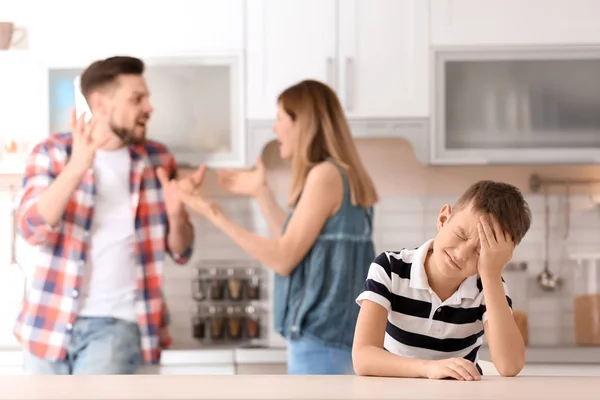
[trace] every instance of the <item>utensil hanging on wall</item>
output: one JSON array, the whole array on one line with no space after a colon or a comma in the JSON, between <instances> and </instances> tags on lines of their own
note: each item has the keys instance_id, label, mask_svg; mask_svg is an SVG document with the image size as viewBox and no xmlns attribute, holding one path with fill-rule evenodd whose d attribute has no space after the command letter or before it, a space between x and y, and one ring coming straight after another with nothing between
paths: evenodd
<instances>
[{"instance_id":1,"label":"utensil hanging on wall","mask_svg":"<svg viewBox=\"0 0 600 400\"><path fill-rule=\"evenodd\" d=\"M570 226L570 214L571 210L570 195L570 187L567 183L565 186L565 195L564 216L565 220L564 223L565 225L564 230L564 234L563 239L567 239L569 234Z\"/></svg>"},{"instance_id":2,"label":"utensil hanging on wall","mask_svg":"<svg viewBox=\"0 0 600 400\"><path fill-rule=\"evenodd\" d=\"M549 271L549 257L550 235L550 208L548 196L548 190L546 186L544 189L544 206L545 222L544 259L544 264L542 272L538 275L537 280L542 289L546 291L553 291L562 285L562 279L556 275Z\"/></svg>"}]
</instances>

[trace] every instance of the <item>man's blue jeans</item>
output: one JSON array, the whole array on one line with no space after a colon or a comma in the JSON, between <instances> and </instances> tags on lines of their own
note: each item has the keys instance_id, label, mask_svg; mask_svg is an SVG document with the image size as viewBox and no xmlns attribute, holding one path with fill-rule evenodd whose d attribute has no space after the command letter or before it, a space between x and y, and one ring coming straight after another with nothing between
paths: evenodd
<instances>
[{"instance_id":1,"label":"man's blue jeans","mask_svg":"<svg viewBox=\"0 0 600 400\"><path fill-rule=\"evenodd\" d=\"M106 374L134 374L142 363L142 357L139 328L135 323L113 318L95 317L81 317L75 323L73 329L73 335L67 351L67 359L56 362L52 362L41 359L28 352L24 353L24 369L26 374L39 375L73 375Z\"/></svg>"},{"instance_id":2,"label":"man's blue jeans","mask_svg":"<svg viewBox=\"0 0 600 400\"><path fill-rule=\"evenodd\" d=\"M334 347L330 347L310 338L302 337L302 338L288 341L288 374L316 374L339 375L354 374L351 349L345 349Z\"/></svg>"}]
</instances>

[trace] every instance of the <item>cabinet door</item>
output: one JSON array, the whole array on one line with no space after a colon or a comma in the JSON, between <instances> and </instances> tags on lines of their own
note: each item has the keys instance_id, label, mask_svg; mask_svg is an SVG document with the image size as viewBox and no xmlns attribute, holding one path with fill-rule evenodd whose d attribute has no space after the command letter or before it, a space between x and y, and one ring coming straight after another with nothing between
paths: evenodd
<instances>
[{"instance_id":1,"label":"cabinet door","mask_svg":"<svg viewBox=\"0 0 600 400\"><path fill-rule=\"evenodd\" d=\"M549 47L546 51L507 50L441 52L436 55L436 96L433 120L432 162L437 164L494 163L546 163L597 163L600 159L600 82L596 77L600 74L600 52L576 48L556 50Z\"/></svg>"},{"instance_id":2,"label":"cabinet door","mask_svg":"<svg viewBox=\"0 0 600 400\"><path fill-rule=\"evenodd\" d=\"M138 370L137 374L144 375L224 375L235 375L236 372L233 364L187 364L183 365L163 365L159 366L155 365L144 365Z\"/></svg>"},{"instance_id":3,"label":"cabinet door","mask_svg":"<svg viewBox=\"0 0 600 400\"><path fill-rule=\"evenodd\" d=\"M518 44L530 45L543 44L594 44L600 42L600 25L597 20L600 13L600 2L592 0L487 0L430 0L432 45L485 45Z\"/></svg>"},{"instance_id":4,"label":"cabinet door","mask_svg":"<svg viewBox=\"0 0 600 400\"><path fill-rule=\"evenodd\" d=\"M339 0L339 94L348 116L357 118L370 117L411 117L428 115L428 59L429 49L428 4L421 0Z\"/></svg>"},{"instance_id":5,"label":"cabinet door","mask_svg":"<svg viewBox=\"0 0 600 400\"><path fill-rule=\"evenodd\" d=\"M304 79L316 79L335 86L336 8L336 0L252 0L248 4L247 45L247 114L249 119L274 119L276 110L276 101L279 94L288 87Z\"/></svg>"},{"instance_id":6,"label":"cabinet door","mask_svg":"<svg viewBox=\"0 0 600 400\"><path fill-rule=\"evenodd\" d=\"M209 56L179 57L142 57L146 65L144 76L151 94L150 101L155 110L148 124L148 138L165 144L174 154L179 165L195 166L201 163L206 163L211 167L239 167L245 165L245 119L243 115L243 67L241 54L224 57ZM86 64L80 60L72 60L68 62L47 63L48 73L48 108L50 131L64 131L69 129L69 117L71 108L75 105L75 92L74 81L82 72Z\"/></svg>"}]
</instances>

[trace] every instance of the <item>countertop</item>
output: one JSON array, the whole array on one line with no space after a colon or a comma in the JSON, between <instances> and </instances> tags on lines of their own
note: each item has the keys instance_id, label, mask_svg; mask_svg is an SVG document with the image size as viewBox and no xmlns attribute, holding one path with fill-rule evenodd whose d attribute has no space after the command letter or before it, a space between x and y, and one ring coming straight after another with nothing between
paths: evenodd
<instances>
[{"instance_id":1,"label":"countertop","mask_svg":"<svg viewBox=\"0 0 600 400\"><path fill-rule=\"evenodd\" d=\"M317 376L250 375L246 376L68 376L42 376L0 377L0 399L79 399L172 399L176 400L191 399L381 399L441 400L540 399L548 400L557 399L597 399L600 386L600 377L533 377L511 378L489 377L473 382L463 382L444 380L383 378L348 376Z\"/></svg>"}]
</instances>

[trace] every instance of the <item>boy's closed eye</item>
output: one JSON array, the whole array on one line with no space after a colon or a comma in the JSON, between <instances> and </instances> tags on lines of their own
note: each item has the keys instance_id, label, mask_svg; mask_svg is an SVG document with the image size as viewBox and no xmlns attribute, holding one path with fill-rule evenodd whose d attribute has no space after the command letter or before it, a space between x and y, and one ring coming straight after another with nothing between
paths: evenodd
<instances>
[{"instance_id":1,"label":"boy's closed eye","mask_svg":"<svg viewBox=\"0 0 600 400\"><path fill-rule=\"evenodd\" d=\"M469 239L465 232L463 230L459 230L457 231L453 231L456 236L460 239L464 241L468 241ZM479 255L480 255L480 251L481 249L479 245L475 250L476 254Z\"/></svg>"},{"instance_id":2,"label":"boy's closed eye","mask_svg":"<svg viewBox=\"0 0 600 400\"><path fill-rule=\"evenodd\" d=\"M460 239L465 241L468 240L467 235L463 232L465 231L460 230L458 231L454 231L454 234Z\"/></svg>"}]
</instances>

